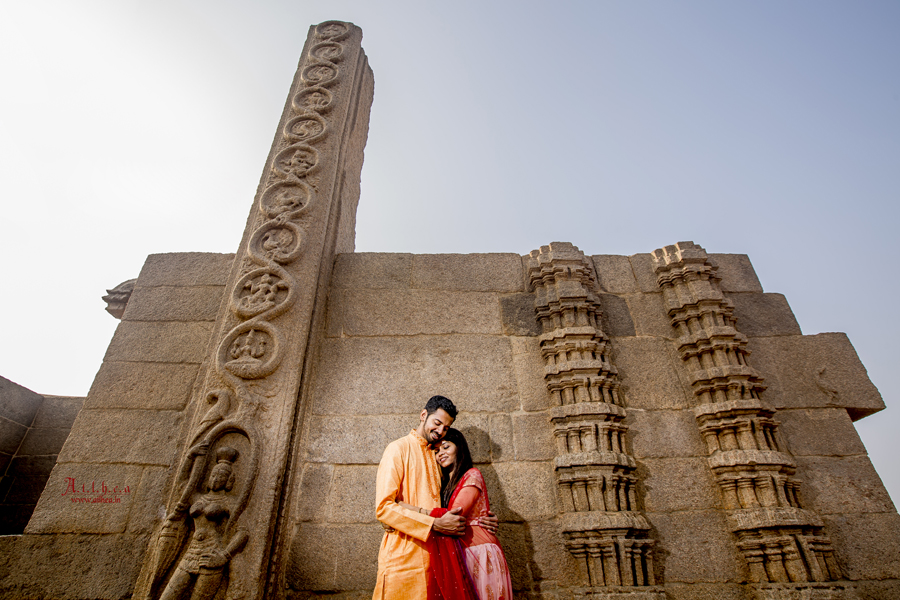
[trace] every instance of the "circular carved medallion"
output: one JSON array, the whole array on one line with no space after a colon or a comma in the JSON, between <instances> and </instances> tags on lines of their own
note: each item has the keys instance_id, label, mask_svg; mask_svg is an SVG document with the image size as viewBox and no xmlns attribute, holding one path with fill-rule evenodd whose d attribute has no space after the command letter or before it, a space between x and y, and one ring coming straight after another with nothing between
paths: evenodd
<instances>
[{"instance_id":1,"label":"circular carved medallion","mask_svg":"<svg viewBox=\"0 0 900 600\"><path fill-rule=\"evenodd\" d=\"M314 45L309 54L315 58L330 62L335 62L341 58L343 50L343 46L333 41L325 42Z\"/></svg>"},{"instance_id":2,"label":"circular carved medallion","mask_svg":"<svg viewBox=\"0 0 900 600\"><path fill-rule=\"evenodd\" d=\"M243 276L237 283L232 292L231 304L233 312L243 318L250 318L265 313L269 319L282 314L294 301L294 289L289 284L289 279L283 269L264 267L250 272Z\"/></svg>"},{"instance_id":3,"label":"circular carved medallion","mask_svg":"<svg viewBox=\"0 0 900 600\"><path fill-rule=\"evenodd\" d=\"M322 63L309 65L302 70L302 78L305 83L312 86L321 85L326 85L331 83L338 77L338 69L334 66Z\"/></svg>"},{"instance_id":4,"label":"circular carved medallion","mask_svg":"<svg viewBox=\"0 0 900 600\"><path fill-rule=\"evenodd\" d=\"M292 140L308 143L317 140L323 136L327 126L325 120L317 114L308 112L306 114L296 117L289 121L285 127L285 136Z\"/></svg>"},{"instance_id":5,"label":"circular carved medallion","mask_svg":"<svg viewBox=\"0 0 900 600\"><path fill-rule=\"evenodd\" d=\"M285 176L292 175L298 178L304 177L309 173L314 170L318 162L318 152L313 148L305 144L295 144L281 151L276 157L274 163L274 167L277 172Z\"/></svg>"},{"instance_id":6,"label":"circular carved medallion","mask_svg":"<svg viewBox=\"0 0 900 600\"><path fill-rule=\"evenodd\" d=\"M267 218L273 219L283 214L298 214L308 206L312 195L309 187L306 183L299 181L289 181L278 183L268 188L264 193L261 200L261 210Z\"/></svg>"},{"instance_id":7,"label":"circular carved medallion","mask_svg":"<svg viewBox=\"0 0 900 600\"><path fill-rule=\"evenodd\" d=\"M293 96L292 103L293 108L298 112L303 112L310 111L323 113L329 110L332 106L333 100L333 96L331 92L323 87L313 86L302 90Z\"/></svg>"},{"instance_id":8,"label":"circular carved medallion","mask_svg":"<svg viewBox=\"0 0 900 600\"><path fill-rule=\"evenodd\" d=\"M258 379L269 375L278 368L281 358L281 342L277 332L273 326L265 322L245 322L234 328L222 341L218 349L217 358L220 366L235 375L243 379Z\"/></svg>"},{"instance_id":9,"label":"circular carved medallion","mask_svg":"<svg viewBox=\"0 0 900 600\"><path fill-rule=\"evenodd\" d=\"M326 21L316 26L316 33L319 37L331 40L338 40L344 37L349 31L349 25L346 23L338 21Z\"/></svg>"},{"instance_id":10,"label":"circular carved medallion","mask_svg":"<svg viewBox=\"0 0 900 600\"><path fill-rule=\"evenodd\" d=\"M300 256L302 244L302 233L298 225L289 221L282 223L275 221L269 221L256 230L250 240L249 251L254 257L264 260L269 260L283 264L289 263Z\"/></svg>"}]
</instances>

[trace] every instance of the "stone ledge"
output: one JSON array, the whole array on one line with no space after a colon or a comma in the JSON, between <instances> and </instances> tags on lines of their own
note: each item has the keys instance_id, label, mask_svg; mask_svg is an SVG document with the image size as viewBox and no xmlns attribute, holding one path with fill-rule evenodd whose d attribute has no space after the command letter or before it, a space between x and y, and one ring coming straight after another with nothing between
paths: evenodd
<instances>
[{"instance_id":1,"label":"stone ledge","mask_svg":"<svg viewBox=\"0 0 900 600\"><path fill-rule=\"evenodd\" d=\"M215 321L221 303L226 292L224 286L166 286L150 287L136 286L127 305L123 318L124 321Z\"/></svg>"},{"instance_id":2,"label":"stone ledge","mask_svg":"<svg viewBox=\"0 0 900 600\"><path fill-rule=\"evenodd\" d=\"M224 286L229 276L235 254L226 254L191 252L175 253L152 254L148 256L142 268L136 284L144 287L163 286L184 286L188 287L201 285Z\"/></svg>"}]
</instances>

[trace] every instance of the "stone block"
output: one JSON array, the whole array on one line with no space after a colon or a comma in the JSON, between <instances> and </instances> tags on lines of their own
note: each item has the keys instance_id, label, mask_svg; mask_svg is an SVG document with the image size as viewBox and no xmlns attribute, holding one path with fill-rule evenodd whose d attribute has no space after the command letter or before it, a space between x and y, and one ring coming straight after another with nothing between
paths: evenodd
<instances>
[{"instance_id":1,"label":"stone block","mask_svg":"<svg viewBox=\"0 0 900 600\"><path fill-rule=\"evenodd\" d=\"M119 324L107 350L104 360L111 361L190 363L200 363L205 357L209 340L214 324L210 322L146 322L124 321Z\"/></svg>"},{"instance_id":2,"label":"stone block","mask_svg":"<svg viewBox=\"0 0 900 600\"><path fill-rule=\"evenodd\" d=\"M40 497L44 489L47 482L47 476L21 477L22 476L10 477L6 477L10 480L9 489L5 498L4 504L19 505L30 505L33 509Z\"/></svg>"},{"instance_id":3,"label":"stone block","mask_svg":"<svg viewBox=\"0 0 900 600\"><path fill-rule=\"evenodd\" d=\"M846 578L852 580L871 580L900 579L900 516L895 512L877 513L823 516L826 531L831 539L835 550L836 557Z\"/></svg>"},{"instance_id":4,"label":"stone block","mask_svg":"<svg viewBox=\"0 0 900 600\"><path fill-rule=\"evenodd\" d=\"M86 409L111 409L115 408L132 409L183 410L190 398L192 389L199 369L197 364L150 363L134 362L107 362L102 363L84 405Z\"/></svg>"},{"instance_id":5,"label":"stone block","mask_svg":"<svg viewBox=\"0 0 900 600\"><path fill-rule=\"evenodd\" d=\"M306 450L304 459L311 462L342 464L378 464L388 443L405 435L418 426L418 415L410 413L402 415L376 416L312 416L308 418L309 424L307 441L303 446Z\"/></svg>"},{"instance_id":6,"label":"stone block","mask_svg":"<svg viewBox=\"0 0 900 600\"><path fill-rule=\"evenodd\" d=\"M0 505L0 536L17 536L23 532L35 508L35 504L7 504ZM2 583L0 583L0 597L4 597L2 594ZM0 572L2 572L2 567L0 567Z\"/></svg>"},{"instance_id":7,"label":"stone block","mask_svg":"<svg viewBox=\"0 0 900 600\"><path fill-rule=\"evenodd\" d=\"M487 463L491 461L491 415L482 413L461 412L452 426L457 429L463 434L469 447L473 462L477 464Z\"/></svg>"},{"instance_id":8,"label":"stone block","mask_svg":"<svg viewBox=\"0 0 900 600\"><path fill-rule=\"evenodd\" d=\"M893 512L895 509L890 497L866 455L841 457L795 457L798 467L797 476L803 483L801 493L805 507L816 511L821 514L884 512Z\"/></svg>"},{"instance_id":9,"label":"stone block","mask_svg":"<svg viewBox=\"0 0 900 600\"><path fill-rule=\"evenodd\" d=\"M557 513L555 477L552 464L548 462L510 462L482 466L480 469L486 482L491 508L501 521L520 522L555 517Z\"/></svg>"},{"instance_id":10,"label":"stone block","mask_svg":"<svg viewBox=\"0 0 900 600\"><path fill-rule=\"evenodd\" d=\"M515 460L515 453L512 417L508 414L494 414L489 417L490 431L490 462L497 462Z\"/></svg>"},{"instance_id":11,"label":"stone block","mask_svg":"<svg viewBox=\"0 0 900 600\"><path fill-rule=\"evenodd\" d=\"M782 294L768 293L731 293L726 296L734 303L735 308L734 313L737 320L736 328L745 335L750 337L763 336L798 335L802 333L795 317L786 299Z\"/></svg>"},{"instance_id":12,"label":"stone block","mask_svg":"<svg viewBox=\"0 0 900 600\"><path fill-rule=\"evenodd\" d=\"M48 455L57 455L61 450L70 430L66 428L31 428L26 435L17 453L19 455L25 456Z\"/></svg>"},{"instance_id":13,"label":"stone block","mask_svg":"<svg viewBox=\"0 0 900 600\"><path fill-rule=\"evenodd\" d=\"M629 257L616 255L595 255L591 257L601 290L613 294L626 294L640 291L635 277Z\"/></svg>"},{"instance_id":14,"label":"stone block","mask_svg":"<svg viewBox=\"0 0 900 600\"><path fill-rule=\"evenodd\" d=\"M548 391L544 375L545 363L541 355L540 342L535 338L511 337L510 341L513 349L512 359L517 391L521 409L527 411L538 411L545 410L551 407L553 403L552 397Z\"/></svg>"},{"instance_id":15,"label":"stone block","mask_svg":"<svg viewBox=\"0 0 900 600\"><path fill-rule=\"evenodd\" d=\"M300 522L307 521L325 521L329 508L327 501L335 468L329 464L307 462L303 464L300 484L296 489L301 491L296 494L296 521Z\"/></svg>"},{"instance_id":16,"label":"stone block","mask_svg":"<svg viewBox=\"0 0 900 600\"><path fill-rule=\"evenodd\" d=\"M81 411L59 456L59 463L83 462L100 463L124 463L168 466L172 464L180 429L181 413L176 411L112 410L85 410Z\"/></svg>"},{"instance_id":17,"label":"stone block","mask_svg":"<svg viewBox=\"0 0 900 600\"><path fill-rule=\"evenodd\" d=\"M552 460L556 455L556 449L553 434L553 427L548 413L536 413L516 414L512 416L512 421L515 449L515 460L520 461L541 461Z\"/></svg>"},{"instance_id":18,"label":"stone block","mask_svg":"<svg viewBox=\"0 0 900 600\"><path fill-rule=\"evenodd\" d=\"M672 513L646 513L645 515L654 528L651 534L658 541L654 552L657 580L667 583L735 583L748 580L743 560L738 551L723 515L716 510L703 510Z\"/></svg>"},{"instance_id":19,"label":"stone block","mask_svg":"<svg viewBox=\"0 0 900 600\"><path fill-rule=\"evenodd\" d=\"M624 404L630 408L639 408L651 410L669 408L686 408L690 406L689 386L680 380L682 369L678 368L681 362L670 342L656 338L640 337L631 338L612 338L611 343L612 347L611 362L617 369L625 399Z\"/></svg>"},{"instance_id":20,"label":"stone block","mask_svg":"<svg viewBox=\"0 0 900 600\"><path fill-rule=\"evenodd\" d=\"M161 286L224 286L228 280L235 254L223 254L192 252L181 253L150 254L147 258L142 268L136 285L144 287Z\"/></svg>"},{"instance_id":21,"label":"stone block","mask_svg":"<svg viewBox=\"0 0 900 600\"><path fill-rule=\"evenodd\" d=\"M657 282L657 276L655 272L655 267L652 255L647 253L633 255L629 257L633 274L637 283L638 290L642 292L660 292Z\"/></svg>"},{"instance_id":22,"label":"stone block","mask_svg":"<svg viewBox=\"0 0 900 600\"><path fill-rule=\"evenodd\" d=\"M890 600L900 598L900 580L890 580L886 581L858 581L854 583L860 600Z\"/></svg>"},{"instance_id":23,"label":"stone block","mask_svg":"<svg viewBox=\"0 0 900 600\"><path fill-rule=\"evenodd\" d=\"M16 453L24 438L28 430L27 426L11 421L0 416L0 452L12 455Z\"/></svg>"},{"instance_id":24,"label":"stone block","mask_svg":"<svg viewBox=\"0 0 900 600\"><path fill-rule=\"evenodd\" d=\"M160 522L165 518L167 495L169 491L170 479L174 474L174 470L162 467L144 467L139 485L132 493L132 508L129 515L127 531L131 533L151 533L158 522Z\"/></svg>"},{"instance_id":25,"label":"stone block","mask_svg":"<svg viewBox=\"0 0 900 600\"><path fill-rule=\"evenodd\" d=\"M632 336L636 335L634 323L629 308L628 303L625 298L610 294L598 294L598 298L601 306L601 325L603 332L609 337Z\"/></svg>"},{"instance_id":26,"label":"stone block","mask_svg":"<svg viewBox=\"0 0 900 600\"><path fill-rule=\"evenodd\" d=\"M44 396L44 400L34 420L32 426L38 428L71 428L78 413L82 408L85 398L79 397Z\"/></svg>"},{"instance_id":27,"label":"stone block","mask_svg":"<svg viewBox=\"0 0 900 600\"><path fill-rule=\"evenodd\" d=\"M385 290L341 289L334 292L330 299L327 318L327 335L331 337L362 336L406 336L436 334L487 334L498 335L503 333L499 297L496 293L476 292L459 292L416 290Z\"/></svg>"},{"instance_id":28,"label":"stone block","mask_svg":"<svg viewBox=\"0 0 900 600\"><path fill-rule=\"evenodd\" d=\"M786 440L789 452L796 456L843 456L865 454L866 450L846 410L839 408L824 408L820 409L806 409L782 410L777 412L776 418L780 423L779 430L782 439Z\"/></svg>"},{"instance_id":29,"label":"stone block","mask_svg":"<svg viewBox=\"0 0 900 600\"><path fill-rule=\"evenodd\" d=\"M5 471L9 465L13 455L9 454L0 452L0 477L7 472ZM2 501L2 496L0 496L0 501Z\"/></svg>"},{"instance_id":30,"label":"stone block","mask_svg":"<svg viewBox=\"0 0 900 600\"><path fill-rule=\"evenodd\" d=\"M318 591L331 593L354 590L367 590L370 597L376 582L378 550L384 533L380 524L332 525L299 523L289 544L284 576L286 587L292 590L305 591Z\"/></svg>"},{"instance_id":31,"label":"stone block","mask_svg":"<svg viewBox=\"0 0 900 600\"><path fill-rule=\"evenodd\" d=\"M521 258L518 254L494 253L488 254L418 254L412 256L412 288L431 290L486 291L507 292L525 291L525 277Z\"/></svg>"},{"instance_id":32,"label":"stone block","mask_svg":"<svg viewBox=\"0 0 900 600\"><path fill-rule=\"evenodd\" d=\"M11 477L33 477L47 479L56 463L56 457L52 456L14 456L6 474Z\"/></svg>"},{"instance_id":33,"label":"stone block","mask_svg":"<svg viewBox=\"0 0 900 600\"><path fill-rule=\"evenodd\" d=\"M666 600L748 600L750 597L745 586L738 584L706 584L702 583L696 584L665 583Z\"/></svg>"},{"instance_id":34,"label":"stone block","mask_svg":"<svg viewBox=\"0 0 900 600\"><path fill-rule=\"evenodd\" d=\"M388 414L403 415L412 427L418 420L418 415L429 398L438 393L451 399L462 412L510 412L518 407L517 387L512 368L510 344L505 337L473 336L423 336L403 338L352 338L323 340L313 390L313 413L318 414L342 414L349 415Z\"/></svg>"},{"instance_id":35,"label":"stone block","mask_svg":"<svg viewBox=\"0 0 900 600\"><path fill-rule=\"evenodd\" d=\"M169 286L147 287L136 286L128 302L123 319L130 321L215 321L225 290L224 286L193 286L189 287Z\"/></svg>"},{"instance_id":36,"label":"stone block","mask_svg":"<svg viewBox=\"0 0 900 600\"><path fill-rule=\"evenodd\" d=\"M0 417L20 425L31 426L44 398L40 395L7 379L0 377Z\"/></svg>"},{"instance_id":37,"label":"stone block","mask_svg":"<svg viewBox=\"0 0 900 600\"><path fill-rule=\"evenodd\" d=\"M352 466L335 466L328 499L329 513L327 519L330 523L372 523L376 521L375 508L377 466Z\"/></svg>"},{"instance_id":38,"label":"stone block","mask_svg":"<svg viewBox=\"0 0 900 600\"><path fill-rule=\"evenodd\" d=\"M693 410L672 410L650 411L628 407L626 423L629 427L628 436L632 453L636 459L641 460L645 458L705 457L707 453L699 433Z\"/></svg>"},{"instance_id":39,"label":"stone block","mask_svg":"<svg viewBox=\"0 0 900 600\"><path fill-rule=\"evenodd\" d=\"M3 539L9 543L0 548L0 597L11 598L82 599L86 598L111 600L130 597L134 587L148 541L148 536L122 535L27 535Z\"/></svg>"},{"instance_id":40,"label":"stone block","mask_svg":"<svg viewBox=\"0 0 900 600\"><path fill-rule=\"evenodd\" d=\"M718 267L717 273L721 278L720 286L723 292L762 292L763 288L760 283L748 256L744 254L709 254L708 259L710 263Z\"/></svg>"},{"instance_id":41,"label":"stone block","mask_svg":"<svg viewBox=\"0 0 900 600\"><path fill-rule=\"evenodd\" d=\"M646 511L652 513L665 513L677 511L696 511L716 508L720 494L712 474L704 458L644 458L639 461L638 475L643 493L643 505Z\"/></svg>"},{"instance_id":42,"label":"stone block","mask_svg":"<svg viewBox=\"0 0 900 600\"><path fill-rule=\"evenodd\" d=\"M513 336L539 336L542 328L537 320L534 304L534 295L527 293L518 293L500 296L501 317L504 335Z\"/></svg>"},{"instance_id":43,"label":"stone block","mask_svg":"<svg viewBox=\"0 0 900 600\"><path fill-rule=\"evenodd\" d=\"M333 288L368 289L406 289L410 287L412 267L412 254L387 253L347 253L338 255L335 260L335 264L331 284Z\"/></svg>"},{"instance_id":44,"label":"stone block","mask_svg":"<svg viewBox=\"0 0 900 600\"><path fill-rule=\"evenodd\" d=\"M646 293L642 294L635 294L627 296L627 301L635 326L636 335L667 338L671 339L675 337L676 333L666 312L661 293Z\"/></svg>"},{"instance_id":45,"label":"stone block","mask_svg":"<svg viewBox=\"0 0 900 600\"><path fill-rule=\"evenodd\" d=\"M132 464L57 464L52 472L26 531L31 534L68 533L120 533L125 531L137 488L144 468ZM103 484L109 490L119 487L120 494L103 493Z\"/></svg>"},{"instance_id":46,"label":"stone block","mask_svg":"<svg viewBox=\"0 0 900 600\"><path fill-rule=\"evenodd\" d=\"M768 387L762 398L777 408L843 407L847 409L852 419L856 420L883 409L884 404L878 391L868 378L866 371L846 336L841 333L825 333L809 336L777 336L751 339L748 347L751 351L750 363L766 380Z\"/></svg>"},{"instance_id":47,"label":"stone block","mask_svg":"<svg viewBox=\"0 0 900 600\"><path fill-rule=\"evenodd\" d=\"M527 592L541 590L541 581L550 580L577 581L579 576L577 564L569 552L565 550L562 536L555 521L534 521L527 523L502 523L498 532L498 537L509 567L514 590Z\"/></svg>"}]
</instances>

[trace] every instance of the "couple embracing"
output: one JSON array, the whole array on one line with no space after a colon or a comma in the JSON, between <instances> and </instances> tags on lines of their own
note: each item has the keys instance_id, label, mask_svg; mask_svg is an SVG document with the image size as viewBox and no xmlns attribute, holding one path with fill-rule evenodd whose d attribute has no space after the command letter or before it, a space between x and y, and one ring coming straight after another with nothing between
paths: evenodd
<instances>
[{"instance_id":1,"label":"couple embracing","mask_svg":"<svg viewBox=\"0 0 900 600\"><path fill-rule=\"evenodd\" d=\"M480 472L474 467L465 437L451 426L457 415L457 409L450 400L442 396L433 396L420 414L419 428L388 445L379 465L376 483L376 514L385 531L379 553L378 575L373 600L512 600L512 588L508 566L495 534L498 522L490 510L486 487Z\"/></svg>"}]
</instances>

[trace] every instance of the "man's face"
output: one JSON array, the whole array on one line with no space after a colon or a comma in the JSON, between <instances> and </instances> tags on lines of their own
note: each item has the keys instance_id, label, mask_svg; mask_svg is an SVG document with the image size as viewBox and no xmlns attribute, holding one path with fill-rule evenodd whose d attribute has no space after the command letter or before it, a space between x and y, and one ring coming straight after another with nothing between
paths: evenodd
<instances>
[{"instance_id":1,"label":"man's face","mask_svg":"<svg viewBox=\"0 0 900 600\"><path fill-rule=\"evenodd\" d=\"M425 410L423 410L420 417L425 440L430 444L435 444L443 439L447 429L451 426L454 420L447 412L439 408L429 416Z\"/></svg>"}]
</instances>

